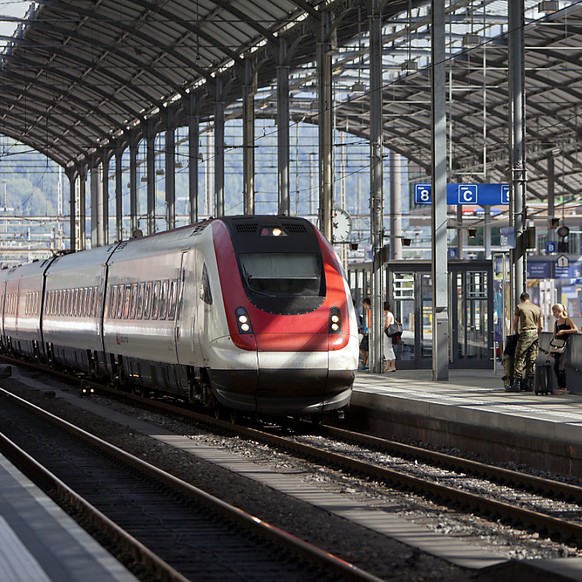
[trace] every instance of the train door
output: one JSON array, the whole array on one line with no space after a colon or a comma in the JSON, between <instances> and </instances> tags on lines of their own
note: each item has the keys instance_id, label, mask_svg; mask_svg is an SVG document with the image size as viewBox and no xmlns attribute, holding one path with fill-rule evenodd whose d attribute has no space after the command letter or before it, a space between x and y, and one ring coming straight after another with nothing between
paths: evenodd
<instances>
[{"instance_id":1,"label":"train door","mask_svg":"<svg viewBox=\"0 0 582 582\"><path fill-rule=\"evenodd\" d=\"M195 270L197 266L194 257L195 250L182 251L179 277L175 332L177 357L179 363L188 366L199 366L200 345L198 335L194 333L197 313L197 304L198 294L195 288L196 275Z\"/></svg>"},{"instance_id":2,"label":"train door","mask_svg":"<svg viewBox=\"0 0 582 582\"><path fill-rule=\"evenodd\" d=\"M399 343L394 346L396 356L401 368L429 368L432 364L432 278L429 272L410 270L398 270L389 272L388 279L388 288L392 290L387 295L396 318L403 324L404 332Z\"/></svg>"}]
</instances>

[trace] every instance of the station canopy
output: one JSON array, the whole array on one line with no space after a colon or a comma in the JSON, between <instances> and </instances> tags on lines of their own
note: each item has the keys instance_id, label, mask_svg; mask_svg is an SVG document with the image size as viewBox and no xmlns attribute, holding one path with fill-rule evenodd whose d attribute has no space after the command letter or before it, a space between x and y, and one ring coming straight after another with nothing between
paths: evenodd
<instances>
[{"instance_id":1,"label":"station canopy","mask_svg":"<svg viewBox=\"0 0 582 582\"><path fill-rule=\"evenodd\" d=\"M368 6L373 3L362 1L280 0L42 0L34 4L3 52L0 73L0 132L24 143L66 167L88 158L97 151L123 140L134 128L159 121L173 106L196 101L200 118L211 120L214 111L212 97L217 79L228 89L225 103L228 116L240 116L245 65L251 61L257 69L258 90L255 96L257 115L274 118L277 109L276 80L281 44L287 45L290 70L290 105L293 121L318 124L316 52L321 38L329 40L332 49L335 127L365 138L369 136L369 97ZM446 3L447 102L450 181L479 182L510 182L510 128L508 110L508 71L507 0L452 0ZM549 2L525 0L525 51L528 196L543 202L547 195L547 176L551 166L556 175L555 188L563 204L578 197L582 155L580 151L580 104L582 100L582 7L571 1ZM382 2L384 138L385 147L399 153L417 166L420 174L428 174L431 159L430 2L413 0Z\"/></svg>"}]
</instances>

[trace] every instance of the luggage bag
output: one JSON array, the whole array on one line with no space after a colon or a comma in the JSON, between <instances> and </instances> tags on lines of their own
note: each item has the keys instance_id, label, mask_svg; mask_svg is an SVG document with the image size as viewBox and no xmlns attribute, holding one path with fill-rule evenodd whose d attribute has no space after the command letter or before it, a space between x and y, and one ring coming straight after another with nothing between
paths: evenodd
<instances>
[{"instance_id":1,"label":"luggage bag","mask_svg":"<svg viewBox=\"0 0 582 582\"><path fill-rule=\"evenodd\" d=\"M550 361L546 359L545 363L541 363L536 366L536 370L534 390L535 394L553 394L553 369Z\"/></svg>"}]
</instances>

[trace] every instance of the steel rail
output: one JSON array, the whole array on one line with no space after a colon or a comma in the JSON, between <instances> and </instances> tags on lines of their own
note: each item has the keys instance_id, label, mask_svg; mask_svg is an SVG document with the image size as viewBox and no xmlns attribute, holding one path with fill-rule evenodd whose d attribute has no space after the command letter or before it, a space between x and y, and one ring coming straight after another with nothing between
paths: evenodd
<instances>
[{"instance_id":1,"label":"steel rail","mask_svg":"<svg viewBox=\"0 0 582 582\"><path fill-rule=\"evenodd\" d=\"M21 406L96 447L125 464L192 499L199 504L235 523L285 549L293 552L298 556L342 577L347 580L371 582L379 582L379 578L328 552L275 526L221 500L190 484L136 457L96 436L4 389L0 387L0 394L5 394Z\"/></svg>"}]
</instances>

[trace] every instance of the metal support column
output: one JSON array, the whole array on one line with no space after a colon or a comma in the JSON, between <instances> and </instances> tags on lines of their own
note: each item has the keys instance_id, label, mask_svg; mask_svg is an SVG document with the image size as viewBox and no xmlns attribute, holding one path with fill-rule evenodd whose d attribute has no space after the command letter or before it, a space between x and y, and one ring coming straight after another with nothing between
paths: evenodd
<instances>
[{"instance_id":1,"label":"metal support column","mask_svg":"<svg viewBox=\"0 0 582 582\"><path fill-rule=\"evenodd\" d=\"M449 377L449 329L447 231L447 212L446 137L446 82L445 59L445 4L439 0L431 0L431 25L432 31L431 54L432 136L432 166L433 188L432 221L432 270L433 292L432 314L433 318L432 335L433 352L432 357L433 381L447 381Z\"/></svg>"},{"instance_id":2,"label":"metal support column","mask_svg":"<svg viewBox=\"0 0 582 582\"><path fill-rule=\"evenodd\" d=\"M332 240L332 229L331 216L333 193L332 177L333 173L333 104L332 81L331 15L326 11L322 11L317 51L318 98L319 118L319 207L318 212L319 222L318 226L325 237L330 241Z\"/></svg>"},{"instance_id":3,"label":"metal support column","mask_svg":"<svg viewBox=\"0 0 582 582\"><path fill-rule=\"evenodd\" d=\"M166 214L166 227L170 230L175 228L176 224L175 199L175 152L176 148L175 143L175 129L167 125L165 132L165 192Z\"/></svg>"},{"instance_id":4,"label":"metal support column","mask_svg":"<svg viewBox=\"0 0 582 582\"><path fill-rule=\"evenodd\" d=\"M390 258L393 260L400 260L403 258L402 253L402 195L401 172L400 165L402 162L402 157L397 153L391 150L390 155Z\"/></svg>"},{"instance_id":5,"label":"metal support column","mask_svg":"<svg viewBox=\"0 0 582 582\"><path fill-rule=\"evenodd\" d=\"M198 104L193 95L187 105L188 139L188 169L189 191L189 201L190 223L194 224L198 222L198 200L199 196L198 177L199 169L200 147L199 141L200 136L198 108Z\"/></svg>"},{"instance_id":6,"label":"metal support column","mask_svg":"<svg viewBox=\"0 0 582 582\"><path fill-rule=\"evenodd\" d=\"M217 78L216 83L214 99L215 99L214 108L215 113L214 117L215 163L215 189L214 194L215 216L220 217L224 216L224 188L225 150L224 143L225 129L224 106L222 93L223 89L221 80Z\"/></svg>"},{"instance_id":7,"label":"metal support column","mask_svg":"<svg viewBox=\"0 0 582 582\"><path fill-rule=\"evenodd\" d=\"M79 174L77 169L72 170L67 167L66 173L69 183L69 201L70 223L70 249L73 253L78 250L77 227L77 183L79 178Z\"/></svg>"},{"instance_id":8,"label":"metal support column","mask_svg":"<svg viewBox=\"0 0 582 582\"><path fill-rule=\"evenodd\" d=\"M369 19L370 41L370 203L373 256L372 289L371 297L372 309L372 325L369 344L369 368L371 372L380 373L382 369L383 312L382 281L382 266L381 262L383 242L383 114L382 71L382 30L381 7L382 1L373 0Z\"/></svg>"},{"instance_id":9,"label":"metal support column","mask_svg":"<svg viewBox=\"0 0 582 582\"><path fill-rule=\"evenodd\" d=\"M251 215L255 213L255 129L255 103L254 99L257 88L257 74L255 63L248 59L245 63L243 94L243 206L245 215Z\"/></svg>"},{"instance_id":10,"label":"metal support column","mask_svg":"<svg viewBox=\"0 0 582 582\"><path fill-rule=\"evenodd\" d=\"M511 209L516 237L516 245L511 254L512 273L514 278L512 288L514 295L512 299L512 306L516 303L521 293L526 290L527 271L525 242L526 214L526 174L525 141L525 85L524 52L524 0L515 0L508 3L509 9L508 27L509 45L510 120L511 134L511 195L512 205Z\"/></svg>"},{"instance_id":11,"label":"metal support column","mask_svg":"<svg viewBox=\"0 0 582 582\"><path fill-rule=\"evenodd\" d=\"M77 240L77 250L81 251L86 249L86 188L88 169L87 165L83 165L80 169L79 176L77 194L78 233Z\"/></svg>"},{"instance_id":12,"label":"metal support column","mask_svg":"<svg viewBox=\"0 0 582 582\"><path fill-rule=\"evenodd\" d=\"M483 232L484 244L484 254L486 259L492 259L491 244L491 229L492 225L491 214L491 206L484 206L484 228Z\"/></svg>"},{"instance_id":13,"label":"metal support column","mask_svg":"<svg viewBox=\"0 0 582 582\"><path fill-rule=\"evenodd\" d=\"M115 206L116 210L116 216L115 220L116 226L116 241L123 241L123 170L123 160L124 144L118 143L115 150L115 196L116 202Z\"/></svg>"},{"instance_id":14,"label":"metal support column","mask_svg":"<svg viewBox=\"0 0 582 582\"><path fill-rule=\"evenodd\" d=\"M280 38L277 72L277 132L278 154L278 182L279 188L278 209L278 213L282 215L290 215L290 172L289 168L290 160L289 110L289 67L287 61L287 44L284 38Z\"/></svg>"},{"instance_id":15,"label":"metal support column","mask_svg":"<svg viewBox=\"0 0 582 582\"><path fill-rule=\"evenodd\" d=\"M105 245L104 220L104 174L103 161L96 158L91 169L90 203L91 211L91 243L92 247L97 247Z\"/></svg>"},{"instance_id":16,"label":"metal support column","mask_svg":"<svg viewBox=\"0 0 582 582\"><path fill-rule=\"evenodd\" d=\"M130 151L130 166L129 170L130 178L130 227L131 237L136 236L139 229L138 216L137 177L137 159L139 138L135 133L129 143Z\"/></svg>"},{"instance_id":17,"label":"metal support column","mask_svg":"<svg viewBox=\"0 0 582 582\"><path fill-rule=\"evenodd\" d=\"M555 218L555 161L553 151L547 156L547 192L548 218ZM548 222L548 228L547 241L556 242L556 225L550 220Z\"/></svg>"},{"instance_id":18,"label":"metal support column","mask_svg":"<svg viewBox=\"0 0 582 582\"><path fill-rule=\"evenodd\" d=\"M155 162L155 144L156 134L155 129L152 123L148 122L146 133L146 164L147 168L146 172L147 178L147 234L154 234L156 231L156 218L155 214L156 204L156 185Z\"/></svg>"}]
</instances>

